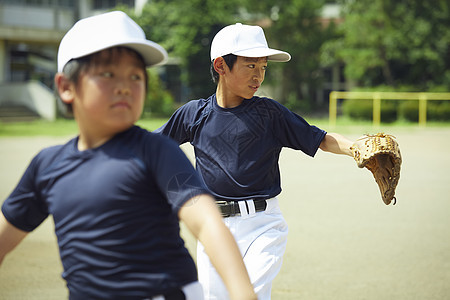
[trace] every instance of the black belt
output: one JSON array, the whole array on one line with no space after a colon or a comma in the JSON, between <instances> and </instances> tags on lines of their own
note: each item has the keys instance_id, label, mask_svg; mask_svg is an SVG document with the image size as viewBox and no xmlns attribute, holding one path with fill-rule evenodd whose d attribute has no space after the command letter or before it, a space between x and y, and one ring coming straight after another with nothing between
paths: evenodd
<instances>
[{"instance_id":1,"label":"black belt","mask_svg":"<svg viewBox=\"0 0 450 300\"><path fill-rule=\"evenodd\" d=\"M229 217L241 215L240 208L238 202L239 201L220 201L222 200L216 201L217 205L218 205L220 210L223 217ZM254 204L256 212L260 212L265 211L266 207L267 207L267 203L265 199L254 199L256 200L252 200ZM240 200L245 202L247 200ZM247 209L248 211L248 206Z\"/></svg>"}]
</instances>

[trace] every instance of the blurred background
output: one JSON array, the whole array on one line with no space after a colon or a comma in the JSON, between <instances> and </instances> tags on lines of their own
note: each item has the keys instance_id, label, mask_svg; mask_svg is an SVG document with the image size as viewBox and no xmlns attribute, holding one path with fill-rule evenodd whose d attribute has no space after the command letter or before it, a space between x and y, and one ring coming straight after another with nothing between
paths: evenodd
<instances>
[{"instance_id":1,"label":"blurred background","mask_svg":"<svg viewBox=\"0 0 450 300\"><path fill-rule=\"evenodd\" d=\"M327 112L330 91L403 92L450 92L450 3L446 0L427 1L361 0L357 1L289 0L280 1L264 0L124 0L0 0L0 121L42 119L53 120L61 116L53 90L53 77L56 70L57 46L67 30L79 19L112 10L125 10L145 31L148 38L163 45L169 52L170 59L168 65L150 70L150 89L143 117L167 117L179 106L191 99L206 98L216 90L209 73L210 62L209 53L211 40L222 27L237 22L260 25L264 29L270 47L288 51L293 57L289 63L270 63L263 88L258 95L272 97L292 110L308 116L325 116ZM417 121L418 101L382 101L382 121L393 122L398 120ZM338 101L338 114L353 118L372 119L372 101L342 100ZM450 101L430 101L428 108L428 120L450 120Z\"/></svg>"},{"instance_id":2,"label":"blurred background","mask_svg":"<svg viewBox=\"0 0 450 300\"><path fill-rule=\"evenodd\" d=\"M352 159L340 159L320 153L317 160L302 156L291 150L283 150L280 163L283 181L281 204L291 231L282 271L274 283L273 299L291 300L304 299L409 299L450 299L450 206L449 197L450 93L450 2L446 0L359 0L335 1L313 0L125 0L0 0L0 199L5 199L17 183L32 157L42 148L64 142L78 133L75 122L63 115L53 90L58 45L67 30L79 19L112 10L123 10L142 26L148 38L163 45L168 51L170 59L165 66L149 69L149 90L140 126L152 130L162 125L175 109L191 99L206 98L216 91L209 74L210 63L209 51L212 38L223 27L237 22L260 25L264 30L270 47L288 51L293 56L289 63L270 63L259 95L272 97L326 131L331 125L331 96L335 95L337 131L353 139L364 133L382 131L396 135L401 146L403 159L401 179L397 191L398 203L395 207L383 205L371 173L356 168ZM67 299L52 221L50 217L5 260L0 271L0 299ZM195 254L195 241L186 236L188 248ZM415 126L422 123L418 114L424 107L426 126ZM352 97L336 96L338 92L352 92ZM192 149L184 149L192 160ZM376 116L378 110L378 127L374 127Z\"/></svg>"}]
</instances>

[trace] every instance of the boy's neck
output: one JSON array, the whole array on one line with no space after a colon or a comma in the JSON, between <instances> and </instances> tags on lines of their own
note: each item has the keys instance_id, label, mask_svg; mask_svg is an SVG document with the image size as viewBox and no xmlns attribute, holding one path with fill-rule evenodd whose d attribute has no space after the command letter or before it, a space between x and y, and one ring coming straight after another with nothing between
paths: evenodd
<instances>
[{"instance_id":1,"label":"boy's neck","mask_svg":"<svg viewBox=\"0 0 450 300\"><path fill-rule=\"evenodd\" d=\"M223 108L233 108L238 106L243 103L244 98L233 95L230 94L225 92L223 88L222 90L220 83L216 90L216 100L218 105Z\"/></svg>"},{"instance_id":2,"label":"boy's neck","mask_svg":"<svg viewBox=\"0 0 450 300\"><path fill-rule=\"evenodd\" d=\"M87 128L83 128L82 126L79 126L79 135L77 147L80 152L85 150L97 148L101 146L106 143L118 134L124 131L130 128L116 128L112 130L108 130L104 131L98 130L92 126Z\"/></svg>"}]
</instances>

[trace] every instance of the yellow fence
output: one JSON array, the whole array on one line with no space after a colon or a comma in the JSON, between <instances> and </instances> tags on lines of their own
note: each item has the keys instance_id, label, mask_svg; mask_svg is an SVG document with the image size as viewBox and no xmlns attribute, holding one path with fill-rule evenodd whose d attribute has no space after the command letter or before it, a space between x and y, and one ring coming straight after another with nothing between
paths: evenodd
<instances>
[{"instance_id":1,"label":"yellow fence","mask_svg":"<svg viewBox=\"0 0 450 300\"><path fill-rule=\"evenodd\" d=\"M427 100L450 100L450 93L427 93L405 92L350 92L332 91L329 96L329 121L331 126L336 125L337 111L337 99L369 99L373 100L373 126L379 126L381 118L381 100L419 100L419 125L424 126L426 125L427 109Z\"/></svg>"}]
</instances>

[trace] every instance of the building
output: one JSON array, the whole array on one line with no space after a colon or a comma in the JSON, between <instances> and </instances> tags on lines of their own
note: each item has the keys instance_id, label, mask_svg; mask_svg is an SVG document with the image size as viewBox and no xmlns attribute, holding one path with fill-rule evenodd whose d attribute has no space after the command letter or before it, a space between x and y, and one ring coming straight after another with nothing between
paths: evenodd
<instances>
[{"instance_id":1,"label":"building","mask_svg":"<svg viewBox=\"0 0 450 300\"><path fill-rule=\"evenodd\" d=\"M56 61L58 45L67 30L79 19L107 11L119 4L124 4L139 10L148 1L144 0L43 0L0 0L0 120L16 119L20 117L24 119L40 117L50 120L56 119L57 103L53 91L53 78L57 68Z\"/></svg>"}]
</instances>

